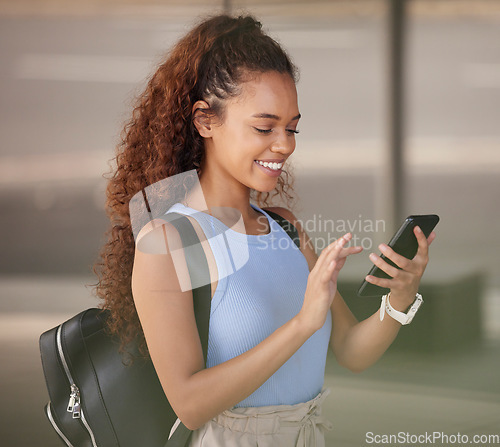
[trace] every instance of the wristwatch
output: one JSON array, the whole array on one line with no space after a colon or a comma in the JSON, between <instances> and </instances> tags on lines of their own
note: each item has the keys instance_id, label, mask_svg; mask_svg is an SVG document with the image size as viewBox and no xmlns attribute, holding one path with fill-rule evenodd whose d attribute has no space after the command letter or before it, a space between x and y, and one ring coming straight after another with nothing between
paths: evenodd
<instances>
[{"instance_id":1,"label":"wristwatch","mask_svg":"<svg viewBox=\"0 0 500 447\"><path fill-rule=\"evenodd\" d=\"M380 310L380 321L384 319L385 312L394 319L404 325L411 323L416 313L423 302L422 295L418 293L416 295L415 300L406 314L402 312L398 311L392 307L389 301L390 291L389 294L383 296L381 305Z\"/></svg>"}]
</instances>

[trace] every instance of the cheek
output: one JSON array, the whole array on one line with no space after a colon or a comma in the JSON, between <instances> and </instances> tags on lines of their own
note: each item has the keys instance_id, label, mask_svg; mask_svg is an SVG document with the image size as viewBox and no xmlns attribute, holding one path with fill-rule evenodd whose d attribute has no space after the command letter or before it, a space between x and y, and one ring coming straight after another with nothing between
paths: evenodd
<instances>
[{"instance_id":1,"label":"cheek","mask_svg":"<svg viewBox=\"0 0 500 447\"><path fill-rule=\"evenodd\" d=\"M268 144L266 139L260 135L256 135L252 130L245 127L237 127L225 128L213 136L214 155L219 162L234 169L254 169L254 160L264 156Z\"/></svg>"},{"instance_id":2,"label":"cheek","mask_svg":"<svg viewBox=\"0 0 500 447\"><path fill-rule=\"evenodd\" d=\"M232 148L234 152L233 155L239 160L243 162L248 161L252 162L256 159L263 156L266 146L262 137L258 135L257 136L251 132L245 132L237 136L233 141Z\"/></svg>"}]
</instances>

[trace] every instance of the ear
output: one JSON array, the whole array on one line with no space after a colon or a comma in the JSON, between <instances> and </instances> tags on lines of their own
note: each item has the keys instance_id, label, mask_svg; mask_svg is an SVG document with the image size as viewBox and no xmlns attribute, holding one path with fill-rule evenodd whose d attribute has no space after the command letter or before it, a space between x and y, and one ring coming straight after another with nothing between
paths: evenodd
<instances>
[{"instance_id":1,"label":"ear","mask_svg":"<svg viewBox=\"0 0 500 447\"><path fill-rule=\"evenodd\" d=\"M200 135L205 138L210 138L212 135L212 119L203 112L207 111L211 108L206 101L200 100L193 105L192 112L193 122Z\"/></svg>"}]
</instances>

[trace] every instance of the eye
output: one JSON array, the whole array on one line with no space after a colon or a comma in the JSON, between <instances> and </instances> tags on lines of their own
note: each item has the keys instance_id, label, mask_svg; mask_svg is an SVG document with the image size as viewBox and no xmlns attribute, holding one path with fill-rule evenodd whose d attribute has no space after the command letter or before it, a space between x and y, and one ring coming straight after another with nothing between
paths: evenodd
<instances>
[{"instance_id":1,"label":"eye","mask_svg":"<svg viewBox=\"0 0 500 447\"><path fill-rule=\"evenodd\" d=\"M260 133L265 134L270 134L272 131L272 129L262 129L254 127L254 129Z\"/></svg>"},{"instance_id":2,"label":"eye","mask_svg":"<svg viewBox=\"0 0 500 447\"><path fill-rule=\"evenodd\" d=\"M299 131L297 130L291 129L287 129L287 133L288 132L291 134L299 134Z\"/></svg>"}]
</instances>

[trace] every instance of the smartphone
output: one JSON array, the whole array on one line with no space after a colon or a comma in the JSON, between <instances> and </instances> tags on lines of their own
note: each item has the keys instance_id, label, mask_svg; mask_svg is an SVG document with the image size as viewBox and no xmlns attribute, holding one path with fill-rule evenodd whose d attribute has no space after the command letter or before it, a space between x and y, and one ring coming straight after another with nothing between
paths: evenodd
<instances>
[{"instance_id":1,"label":"smartphone","mask_svg":"<svg viewBox=\"0 0 500 447\"><path fill-rule=\"evenodd\" d=\"M415 226L419 226L422 230L426 237L428 237L439 221L439 216L434 214L426 215L412 215L407 217L399 229L388 244L395 252L411 260L416 254L418 250L418 242L413 230ZM377 296L381 296L388 293L389 289L385 288L369 283L364 279L356 294L361 297ZM374 276L381 278L392 278L378 267L374 265L371 269L368 274ZM382 254L381 258L394 267L400 268Z\"/></svg>"}]
</instances>

